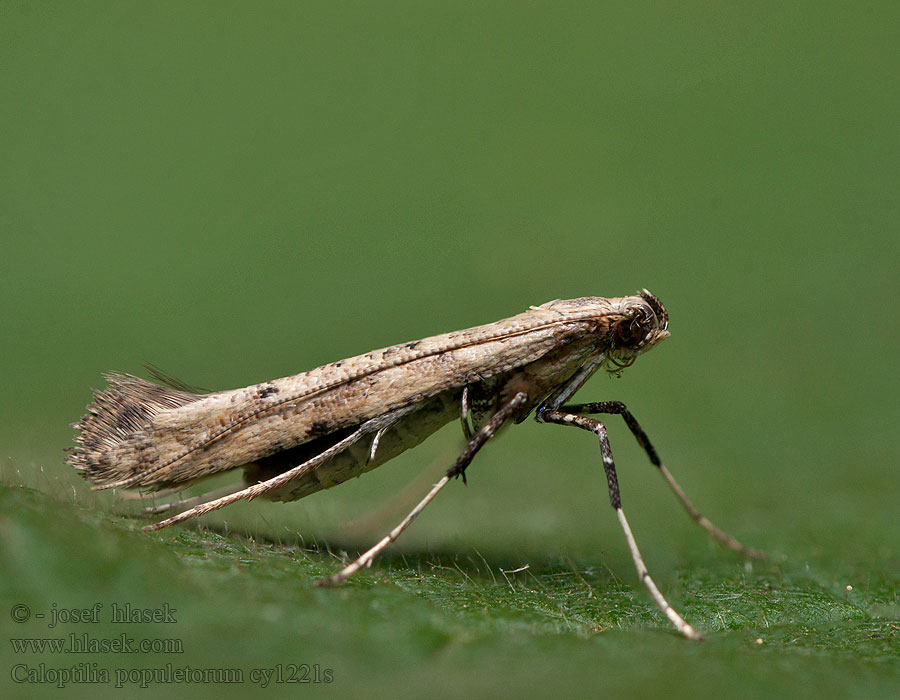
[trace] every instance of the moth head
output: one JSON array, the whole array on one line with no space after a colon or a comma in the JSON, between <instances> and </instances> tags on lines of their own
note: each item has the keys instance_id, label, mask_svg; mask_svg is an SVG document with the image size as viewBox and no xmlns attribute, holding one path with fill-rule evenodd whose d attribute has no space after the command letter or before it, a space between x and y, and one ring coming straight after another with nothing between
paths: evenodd
<instances>
[{"instance_id":1,"label":"moth head","mask_svg":"<svg viewBox=\"0 0 900 700\"><path fill-rule=\"evenodd\" d=\"M631 365L637 356L653 347L670 335L667 329L668 323L668 312L656 296L645 289L639 292L637 296L624 298L620 312L609 326L610 349L607 355L609 372L616 373Z\"/></svg>"}]
</instances>

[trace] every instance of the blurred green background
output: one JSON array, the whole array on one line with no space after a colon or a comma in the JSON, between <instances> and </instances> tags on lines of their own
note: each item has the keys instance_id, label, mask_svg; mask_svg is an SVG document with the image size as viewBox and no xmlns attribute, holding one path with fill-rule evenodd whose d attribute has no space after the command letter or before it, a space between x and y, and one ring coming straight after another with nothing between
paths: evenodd
<instances>
[{"instance_id":1,"label":"blurred green background","mask_svg":"<svg viewBox=\"0 0 900 700\"><path fill-rule=\"evenodd\" d=\"M54 683L14 683L11 668L97 663L97 668L240 667L244 684L150 684L151 692L229 697L251 692L250 669L305 664L333 669L332 683L269 685L267 697L308 693L340 697L584 695L694 697L700 691L731 697L900 697L900 548L898 428L900 101L897 3L281 2L3 2L0 6L0 320L2 327L0 546L4 697L58 697ZM395 343L500 319L554 298L629 295L645 286L668 305L672 338L617 379L597 375L578 397L627 401L686 490L713 521L774 558L750 567L714 545L688 520L620 422L609 422L626 508L652 574L678 610L711 637L703 646L681 641L655 610L638 582L608 500L597 445L588 435L527 421L488 447L469 471L469 487L450 487L373 569L339 590L313 589L314 576L335 572L341 554L372 544L453 458L463 442L456 425L365 478L294 504L238 504L192 527L143 535L132 504L92 493L62 460L76 420L107 369L141 373L144 361L211 390L243 386ZM116 636L123 625L13 623L6 608L23 603L34 612L96 604L179 608L177 625L126 625L129 636L183 639L184 654L17 654L7 639L69 633ZM69 685L75 697L122 694L112 683Z\"/></svg>"}]
</instances>

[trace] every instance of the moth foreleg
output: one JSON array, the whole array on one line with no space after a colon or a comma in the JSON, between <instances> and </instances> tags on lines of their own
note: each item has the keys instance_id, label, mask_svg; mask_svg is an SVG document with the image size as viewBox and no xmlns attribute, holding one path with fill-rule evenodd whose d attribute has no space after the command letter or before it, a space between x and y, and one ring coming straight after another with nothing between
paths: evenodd
<instances>
[{"instance_id":1,"label":"moth foreleg","mask_svg":"<svg viewBox=\"0 0 900 700\"><path fill-rule=\"evenodd\" d=\"M599 438L603 463L607 479L611 505L615 510L632 556L639 577L650 593L658 608L672 623L679 632L689 639L702 640L702 637L696 629L688 623L684 619L666 600L651 577L638 548L622 507L616 471L611 449L604 424L596 419L563 410L544 409L538 413L539 420L544 422L575 426L593 433Z\"/></svg>"},{"instance_id":2,"label":"moth foreleg","mask_svg":"<svg viewBox=\"0 0 900 700\"><path fill-rule=\"evenodd\" d=\"M759 559L765 558L764 553L743 545L735 538L719 528L699 512L662 462L645 432L624 403L617 401L607 401L563 406L560 411L576 414L614 414L621 415L626 424L648 456L652 464L658 468L668 484L692 519L702 527L721 544L747 557Z\"/></svg>"}]
</instances>

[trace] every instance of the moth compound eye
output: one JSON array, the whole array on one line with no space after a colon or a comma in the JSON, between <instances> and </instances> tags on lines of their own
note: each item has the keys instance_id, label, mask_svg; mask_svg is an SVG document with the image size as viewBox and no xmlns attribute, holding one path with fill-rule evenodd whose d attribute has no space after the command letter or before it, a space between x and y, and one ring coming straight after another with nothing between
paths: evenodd
<instances>
[{"instance_id":1,"label":"moth compound eye","mask_svg":"<svg viewBox=\"0 0 900 700\"><path fill-rule=\"evenodd\" d=\"M645 333L643 326L637 319L629 319L625 318L615 323L613 327L613 341L615 347L637 347L643 340Z\"/></svg>"}]
</instances>

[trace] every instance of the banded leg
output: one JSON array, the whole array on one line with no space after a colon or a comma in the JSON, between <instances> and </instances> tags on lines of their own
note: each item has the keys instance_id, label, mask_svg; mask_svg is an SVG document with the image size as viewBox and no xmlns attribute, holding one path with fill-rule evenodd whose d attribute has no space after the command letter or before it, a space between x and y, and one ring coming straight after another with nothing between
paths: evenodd
<instances>
[{"instance_id":1,"label":"banded leg","mask_svg":"<svg viewBox=\"0 0 900 700\"><path fill-rule=\"evenodd\" d=\"M681 634L691 640L702 640L700 633L684 619L668 602L662 594L651 577L638 548L622 507L618 482L611 449L604 424L593 418L566 411L545 409L538 413L538 421L575 426L593 433L599 438L604 468L607 479L611 505L615 510L632 556L639 577L646 587L657 606Z\"/></svg>"},{"instance_id":2,"label":"banded leg","mask_svg":"<svg viewBox=\"0 0 900 700\"><path fill-rule=\"evenodd\" d=\"M743 545L739 541L716 526L707 518L700 513L662 462L645 432L624 403L617 401L607 401L563 406L559 411L577 414L606 414L621 415L628 427L648 456L652 464L657 467L691 518L704 529L721 544L749 558L764 559L766 554Z\"/></svg>"},{"instance_id":3,"label":"banded leg","mask_svg":"<svg viewBox=\"0 0 900 700\"><path fill-rule=\"evenodd\" d=\"M362 568L370 565L375 556L398 538L402 533L449 482L453 478L462 476L465 484L465 471L477 453L505 422L510 419L527 399L527 395L519 391L512 400L496 412L470 440L453 465L431 490L400 523L375 545L335 575L320 579L316 583L320 586L334 585L344 581Z\"/></svg>"}]
</instances>

